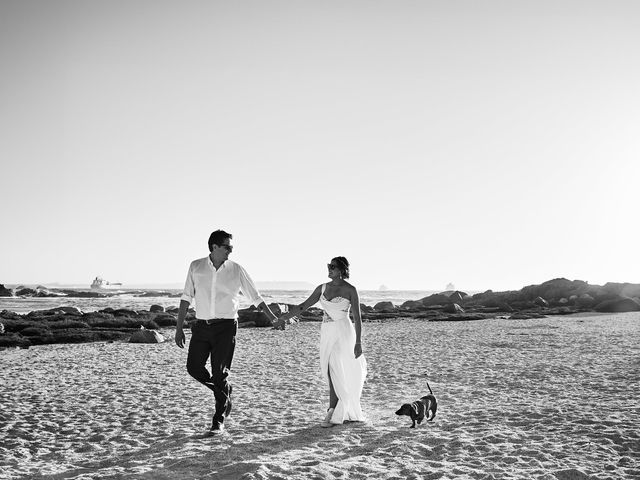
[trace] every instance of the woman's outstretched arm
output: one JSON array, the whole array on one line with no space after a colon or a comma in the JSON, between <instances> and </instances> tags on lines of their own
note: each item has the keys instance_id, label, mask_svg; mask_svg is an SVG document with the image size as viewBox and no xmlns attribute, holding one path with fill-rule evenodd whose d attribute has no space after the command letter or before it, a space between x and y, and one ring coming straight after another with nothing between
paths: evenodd
<instances>
[{"instance_id":1,"label":"woman's outstretched arm","mask_svg":"<svg viewBox=\"0 0 640 480\"><path fill-rule=\"evenodd\" d=\"M289 312L280 316L278 319L287 320L299 314L315 304L319 301L321 293L322 285L319 285L309 297L305 301L298 305L290 307Z\"/></svg>"}]
</instances>

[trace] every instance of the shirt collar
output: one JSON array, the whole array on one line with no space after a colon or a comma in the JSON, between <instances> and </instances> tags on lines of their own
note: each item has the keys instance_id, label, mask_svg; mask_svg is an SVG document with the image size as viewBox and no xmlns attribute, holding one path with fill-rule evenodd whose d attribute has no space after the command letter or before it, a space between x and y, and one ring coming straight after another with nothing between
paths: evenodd
<instances>
[{"instance_id":1,"label":"shirt collar","mask_svg":"<svg viewBox=\"0 0 640 480\"><path fill-rule=\"evenodd\" d=\"M214 265L211 259L210 255L206 255L208 256L206 257L209 265L210 265L210 267L215 269ZM220 267L221 268L225 267L225 266L228 261L229 260L226 260L222 263Z\"/></svg>"}]
</instances>

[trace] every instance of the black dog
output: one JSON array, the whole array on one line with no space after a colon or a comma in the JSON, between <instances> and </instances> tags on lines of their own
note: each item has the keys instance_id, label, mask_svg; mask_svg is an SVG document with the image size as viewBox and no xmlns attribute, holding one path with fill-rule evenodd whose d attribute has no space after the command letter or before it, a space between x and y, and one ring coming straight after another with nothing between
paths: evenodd
<instances>
[{"instance_id":1,"label":"black dog","mask_svg":"<svg viewBox=\"0 0 640 480\"><path fill-rule=\"evenodd\" d=\"M422 397L418 400L411 403L406 403L402 405L400 409L396 411L396 415L409 415L413 422L410 428L416 428L416 420L419 425L427 415L427 421L432 421L435 417L437 409L437 401L428 383L427 384L430 394Z\"/></svg>"}]
</instances>

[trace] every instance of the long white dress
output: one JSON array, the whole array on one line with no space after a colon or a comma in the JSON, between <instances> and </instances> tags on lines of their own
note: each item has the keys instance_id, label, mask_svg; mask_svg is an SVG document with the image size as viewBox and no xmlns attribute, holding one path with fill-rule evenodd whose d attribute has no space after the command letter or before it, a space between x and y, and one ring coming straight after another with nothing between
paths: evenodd
<instances>
[{"instance_id":1,"label":"long white dress","mask_svg":"<svg viewBox=\"0 0 640 480\"><path fill-rule=\"evenodd\" d=\"M332 383L338 398L338 403L329 422L339 425L345 421L364 421L365 417L362 412L360 402L361 394L367 371L367 363L363 354L356 359L354 354L355 338L355 329L349 317L349 313L351 306L350 300L342 297L335 297L328 301L324 294L327 284L323 284L320 300L324 313L321 329L320 348L320 364L322 376L329 382L328 373L330 373Z\"/></svg>"}]
</instances>

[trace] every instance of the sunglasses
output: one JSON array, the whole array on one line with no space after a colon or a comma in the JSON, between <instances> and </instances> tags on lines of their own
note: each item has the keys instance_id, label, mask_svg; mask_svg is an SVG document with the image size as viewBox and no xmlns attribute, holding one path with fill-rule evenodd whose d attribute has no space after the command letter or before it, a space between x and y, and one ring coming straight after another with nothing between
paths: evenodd
<instances>
[{"instance_id":1,"label":"sunglasses","mask_svg":"<svg viewBox=\"0 0 640 480\"><path fill-rule=\"evenodd\" d=\"M224 245L220 245L218 246L224 248L229 252L231 252L233 250L233 246L231 245L226 245L222 244Z\"/></svg>"},{"instance_id":2,"label":"sunglasses","mask_svg":"<svg viewBox=\"0 0 640 480\"><path fill-rule=\"evenodd\" d=\"M330 263L328 264L327 265L328 269L330 270L334 270L339 268L338 266Z\"/></svg>"}]
</instances>

